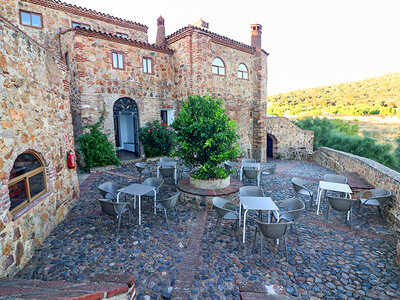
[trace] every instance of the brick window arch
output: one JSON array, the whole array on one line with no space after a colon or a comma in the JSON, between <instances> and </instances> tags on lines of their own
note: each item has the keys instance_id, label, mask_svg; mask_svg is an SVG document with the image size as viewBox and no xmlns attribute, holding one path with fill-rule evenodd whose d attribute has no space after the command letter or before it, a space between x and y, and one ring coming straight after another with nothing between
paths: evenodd
<instances>
[{"instance_id":1,"label":"brick window arch","mask_svg":"<svg viewBox=\"0 0 400 300\"><path fill-rule=\"evenodd\" d=\"M16 159L11 170L8 184L9 194L11 205L9 210L14 214L26 207L31 202L38 198L46 192L46 172L41 158L36 154L28 151L19 155Z\"/></svg>"},{"instance_id":2,"label":"brick window arch","mask_svg":"<svg viewBox=\"0 0 400 300\"><path fill-rule=\"evenodd\" d=\"M240 63L238 67L238 78L241 79L248 79L248 70L247 66L243 63Z\"/></svg>"},{"instance_id":3,"label":"brick window arch","mask_svg":"<svg viewBox=\"0 0 400 300\"><path fill-rule=\"evenodd\" d=\"M212 73L216 75L226 76L226 68L224 63L221 58L217 57L213 60L212 65Z\"/></svg>"}]
</instances>

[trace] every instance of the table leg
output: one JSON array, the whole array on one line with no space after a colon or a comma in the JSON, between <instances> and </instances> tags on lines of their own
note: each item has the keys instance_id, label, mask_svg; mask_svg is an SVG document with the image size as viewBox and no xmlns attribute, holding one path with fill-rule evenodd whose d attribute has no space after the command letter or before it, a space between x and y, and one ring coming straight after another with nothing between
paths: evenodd
<instances>
[{"instance_id":1,"label":"table leg","mask_svg":"<svg viewBox=\"0 0 400 300\"><path fill-rule=\"evenodd\" d=\"M136 209L136 195L134 195L134 209Z\"/></svg>"},{"instance_id":2,"label":"table leg","mask_svg":"<svg viewBox=\"0 0 400 300\"><path fill-rule=\"evenodd\" d=\"M156 200L157 202L156 195L156 191L157 190L153 189L154 193L154 214L156 214Z\"/></svg>"},{"instance_id":3,"label":"table leg","mask_svg":"<svg viewBox=\"0 0 400 300\"><path fill-rule=\"evenodd\" d=\"M122 192L118 192L117 195L117 204L119 201L120 193Z\"/></svg>"},{"instance_id":4,"label":"table leg","mask_svg":"<svg viewBox=\"0 0 400 300\"><path fill-rule=\"evenodd\" d=\"M319 189L318 192L319 192L317 196L317 211L316 213L318 216L319 212L320 205L321 199L322 194L324 190L324 189Z\"/></svg>"},{"instance_id":5,"label":"table leg","mask_svg":"<svg viewBox=\"0 0 400 300\"><path fill-rule=\"evenodd\" d=\"M139 225L141 225L141 196L139 195L138 207L139 215Z\"/></svg>"},{"instance_id":6,"label":"table leg","mask_svg":"<svg viewBox=\"0 0 400 300\"><path fill-rule=\"evenodd\" d=\"M241 217L241 207L242 209L241 200L239 203L239 225L240 227Z\"/></svg>"},{"instance_id":7,"label":"table leg","mask_svg":"<svg viewBox=\"0 0 400 300\"><path fill-rule=\"evenodd\" d=\"M246 219L247 211L249 210L245 210L244 212L243 221L243 244L245 243L245 237L246 223Z\"/></svg>"},{"instance_id":8,"label":"table leg","mask_svg":"<svg viewBox=\"0 0 400 300\"><path fill-rule=\"evenodd\" d=\"M157 170L156 177L159 178L159 166L157 166Z\"/></svg>"},{"instance_id":9,"label":"table leg","mask_svg":"<svg viewBox=\"0 0 400 300\"><path fill-rule=\"evenodd\" d=\"M243 167L241 167L240 170L240 174L239 175L240 177L240 181L242 181L243 171Z\"/></svg>"},{"instance_id":10,"label":"table leg","mask_svg":"<svg viewBox=\"0 0 400 300\"><path fill-rule=\"evenodd\" d=\"M177 171L175 167L174 171L174 175L175 185L177 184Z\"/></svg>"}]
</instances>

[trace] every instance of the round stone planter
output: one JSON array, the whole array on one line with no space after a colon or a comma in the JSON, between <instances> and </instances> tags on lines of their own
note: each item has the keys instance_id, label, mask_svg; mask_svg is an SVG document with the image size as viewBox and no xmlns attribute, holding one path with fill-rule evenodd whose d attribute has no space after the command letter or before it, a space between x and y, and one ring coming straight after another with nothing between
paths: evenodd
<instances>
[{"instance_id":1,"label":"round stone planter","mask_svg":"<svg viewBox=\"0 0 400 300\"><path fill-rule=\"evenodd\" d=\"M206 180L196 179L190 177L190 186L194 188L200 189L204 189L208 190L212 189L212 190L216 189L220 189L228 187L230 184L230 176L226 177L228 178L222 179L210 179Z\"/></svg>"}]
</instances>

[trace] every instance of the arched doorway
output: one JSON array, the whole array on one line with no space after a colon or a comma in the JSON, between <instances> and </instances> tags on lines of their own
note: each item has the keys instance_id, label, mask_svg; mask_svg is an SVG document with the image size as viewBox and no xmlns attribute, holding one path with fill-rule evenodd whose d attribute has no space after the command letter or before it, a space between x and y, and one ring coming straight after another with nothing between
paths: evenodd
<instances>
[{"instance_id":1,"label":"arched doorway","mask_svg":"<svg viewBox=\"0 0 400 300\"><path fill-rule=\"evenodd\" d=\"M276 139L273 135L267 134L267 157L272 158L274 158L276 155L277 140Z\"/></svg>"},{"instance_id":2,"label":"arched doorway","mask_svg":"<svg viewBox=\"0 0 400 300\"><path fill-rule=\"evenodd\" d=\"M120 153L122 152L133 153L139 156L140 155L139 136L139 119L138 108L134 100L125 97L119 99L114 103L113 110L114 123L115 139L116 146Z\"/></svg>"}]
</instances>

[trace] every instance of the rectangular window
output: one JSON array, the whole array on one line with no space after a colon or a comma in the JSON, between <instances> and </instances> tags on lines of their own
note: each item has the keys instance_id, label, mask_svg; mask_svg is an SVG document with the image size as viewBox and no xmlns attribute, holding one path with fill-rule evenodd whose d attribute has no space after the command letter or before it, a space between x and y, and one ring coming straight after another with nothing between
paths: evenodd
<instances>
[{"instance_id":1,"label":"rectangular window","mask_svg":"<svg viewBox=\"0 0 400 300\"><path fill-rule=\"evenodd\" d=\"M116 52L112 52L112 64L114 69L124 69L124 55L121 53Z\"/></svg>"},{"instance_id":2,"label":"rectangular window","mask_svg":"<svg viewBox=\"0 0 400 300\"><path fill-rule=\"evenodd\" d=\"M20 11L20 23L23 25L38 28L42 28L42 16L41 14L25 11Z\"/></svg>"},{"instance_id":3,"label":"rectangular window","mask_svg":"<svg viewBox=\"0 0 400 300\"><path fill-rule=\"evenodd\" d=\"M124 33L117 32L116 35L117 36L123 38L128 38L128 35Z\"/></svg>"},{"instance_id":4,"label":"rectangular window","mask_svg":"<svg viewBox=\"0 0 400 300\"><path fill-rule=\"evenodd\" d=\"M73 21L72 22L72 28L74 28L78 26L81 27L88 29L90 29L90 25L86 24Z\"/></svg>"},{"instance_id":5,"label":"rectangular window","mask_svg":"<svg viewBox=\"0 0 400 300\"><path fill-rule=\"evenodd\" d=\"M143 73L150 74L152 74L152 59L150 58L143 58Z\"/></svg>"},{"instance_id":6,"label":"rectangular window","mask_svg":"<svg viewBox=\"0 0 400 300\"><path fill-rule=\"evenodd\" d=\"M166 109L161 109L161 125L168 125L168 126L172 124L174 120L174 110L171 108L164 108Z\"/></svg>"}]
</instances>

